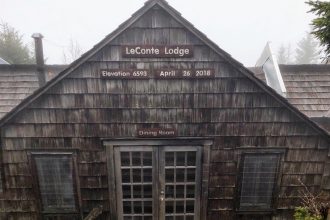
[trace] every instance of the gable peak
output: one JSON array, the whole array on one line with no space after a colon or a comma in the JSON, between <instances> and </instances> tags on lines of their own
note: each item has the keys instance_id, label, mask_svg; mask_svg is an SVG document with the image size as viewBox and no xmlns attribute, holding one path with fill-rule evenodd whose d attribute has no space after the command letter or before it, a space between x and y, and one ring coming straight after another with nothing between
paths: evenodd
<instances>
[{"instance_id":1,"label":"gable peak","mask_svg":"<svg viewBox=\"0 0 330 220\"><path fill-rule=\"evenodd\" d=\"M144 4L150 4L155 3L153 4L160 3L166 3L167 5L167 1L165 0L149 0Z\"/></svg>"}]
</instances>

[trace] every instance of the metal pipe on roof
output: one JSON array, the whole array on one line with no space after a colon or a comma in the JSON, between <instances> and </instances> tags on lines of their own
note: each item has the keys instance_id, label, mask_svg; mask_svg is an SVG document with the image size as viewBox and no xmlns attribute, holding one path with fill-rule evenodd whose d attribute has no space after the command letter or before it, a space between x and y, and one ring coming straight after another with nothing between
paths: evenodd
<instances>
[{"instance_id":1,"label":"metal pipe on roof","mask_svg":"<svg viewBox=\"0 0 330 220\"><path fill-rule=\"evenodd\" d=\"M38 74L39 87L41 87L46 83L45 68L44 62L43 47L42 41L43 35L39 33L34 33L32 36L33 39L34 37L35 45L35 55L37 68Z\"/></svg>"}]
</instances>

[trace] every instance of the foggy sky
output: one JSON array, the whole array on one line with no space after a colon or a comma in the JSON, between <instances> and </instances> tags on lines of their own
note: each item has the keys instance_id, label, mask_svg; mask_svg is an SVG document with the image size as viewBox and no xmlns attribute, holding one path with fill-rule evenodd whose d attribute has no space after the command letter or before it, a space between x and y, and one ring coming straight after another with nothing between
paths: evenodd
<instances>
[{"instance_id":1,"label":"foggy sky","mask_svg":"<svg viewBox=\"0 0 330 220\"><path fill-rule=\"evenodd\" d=\"M302 0L200 0L167 0L169 4L178 10L182 15L223 49L240 62L247 66L254 66L262 51L267 41L272 41L275 52L281 44L291 44L292 49L310 28L308 27L314 15L307 13L309 7ZM145 0L96 0L92 1L80 0L0 0L0 21L7 22L23 34L25 42L32 45L31 35L35 32L41 32L44 36L44 53L48 64L59 64L63 62L63 51L67 50L70 39L77 40L84 52L90 49L107 35L114 30L144 4Z\"/></svg>"}]
</instances>

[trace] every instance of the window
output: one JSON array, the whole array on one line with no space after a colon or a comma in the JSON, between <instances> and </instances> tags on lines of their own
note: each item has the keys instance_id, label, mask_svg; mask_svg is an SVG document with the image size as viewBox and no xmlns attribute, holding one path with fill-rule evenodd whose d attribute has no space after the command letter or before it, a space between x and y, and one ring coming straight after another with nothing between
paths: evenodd
<instances>
[{"instance_id":1,"label":"window","mask_svg":"<svg viewBox=\"0 0 330 220\"><path fill-rule=\"evenodd\" d=\"M272 206L274 188L275 188L278 170L280 154L272 154L268 153L262 154L253 154L249 153L242 156L241 174L240 172L241 179L240 198L239 209L242 210L254 211L263 210L271 210Z\"/></svg>"},{"instance_id":2,"label":"window","mask_svg":"<svg viewBox=\"0 0 330 220\"><path fill-rule=\"evenodd\" d=\"M76 212L76 206L74 184L74 173L72 155L70 154L35 154L34 157L35 166L38 180L39 189L41 200L41 205L43 213L52 212Z\"/></svg>"}]
</instances>

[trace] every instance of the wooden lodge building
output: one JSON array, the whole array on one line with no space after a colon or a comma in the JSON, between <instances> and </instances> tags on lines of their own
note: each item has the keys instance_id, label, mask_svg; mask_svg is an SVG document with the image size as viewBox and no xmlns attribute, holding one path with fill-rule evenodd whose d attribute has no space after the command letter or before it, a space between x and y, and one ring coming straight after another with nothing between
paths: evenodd
<instances>
[{"instance_id":1,"label":"wooden lodge building","mask_svg":"<svg viewBox=\"0 0 330 220\"><path fill-rule=\"evenodd\" d=\"M145 5L97 45L23 100L0 119L1 139L1 172L0 219L20 220L37 219L82 219L96 207L102 207L102 213L96 218L107 220L232 220L236 219L281 220L293 219L293 209L301 204L302 192L307 189L316 195L321 192L326 196L330 197L330 154L328 133L279 94L210 40L163 0L148 0ZM26 86L19 87L24 94L31 78L26 77ZM6 93L8 88L0 88L0 92Z\"/></svg>"}]
</instances>

